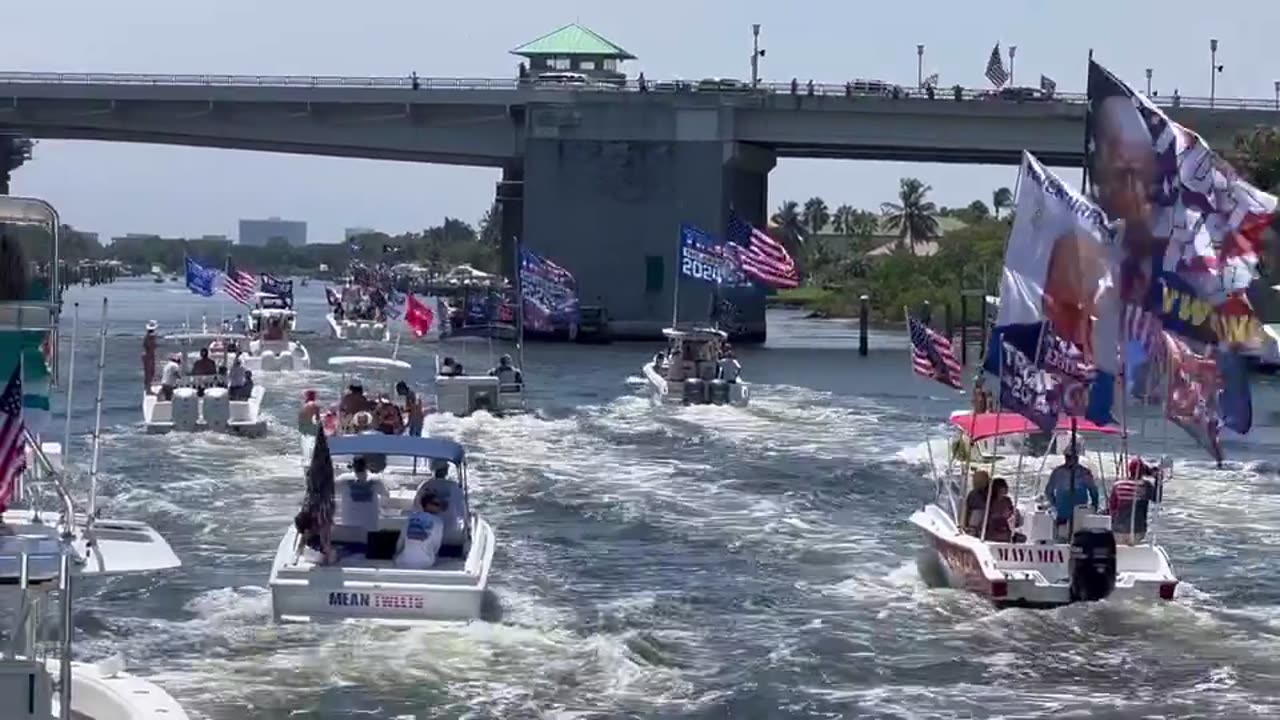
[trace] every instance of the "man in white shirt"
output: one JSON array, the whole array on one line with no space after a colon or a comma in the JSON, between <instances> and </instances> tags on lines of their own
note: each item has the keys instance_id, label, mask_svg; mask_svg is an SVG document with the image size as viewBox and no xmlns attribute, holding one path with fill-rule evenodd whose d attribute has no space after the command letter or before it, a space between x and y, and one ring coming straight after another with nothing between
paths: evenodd
<instances>
[{"instance_id":1,"label":"man in white shirt","mask_svg":"<svg viewBox=\"0 0 1280 720\"><path fill-rule=\"evenodd\" d=\"M228 382L228 397L232 400L247 400L248 398L244 391L246 383L246 371L242 363L241 354L237 353L234 357L228 371L227 384Z\"/></svg>"},{"instance_id":2,"label":"man in white shirt","mask_svg":"<svg viewBox=\"0 0 1280 720\"><path fill-rule=\"evenodd\" d=\"M181 356L175 353L170 356L161 373L161 385L159 395L160 399L166 401L172 401L174 390L180 381L181 375Z\"/></svg>"},{"instance_id":3,"label":"man in white shirt","mask_svg":"<svg viewBox=\"0 0 1280 720\"><path fill-rule=\"evenodd\" d=\"M351 465L355 478L341 481L338 488L340 496L338 519L337 524L362 529L365 533L378 531L381 502L389 500L389 492L381 480L369 478L366 459L358 456Z\"/></svg>"},{"instance_id":4,"label":"man in white shirt","mask_svg":"<svg viewBox=\"0 0 1280 720\"><path fill-rule=\"evenodd\" d=\"M232 332L236 334L243 335L247 333L247 324L242 315L237 314L235 318L231 323Z\"/></svg>"},{"instance_id":5,"label":"man in white shirt","mask_svg":"<svg viewBox=\"0 0 1280 720\"><path fill-rule=\"evenodd\" d=\"M429 569L434 565L442 542L443 534L442 515L445 511L445 505L435 493L427 492L420 497L420 509L414 509L406 520L405 527L400 536L395 561L397 567L409 569Z\"/></svg>"}]
</instances>

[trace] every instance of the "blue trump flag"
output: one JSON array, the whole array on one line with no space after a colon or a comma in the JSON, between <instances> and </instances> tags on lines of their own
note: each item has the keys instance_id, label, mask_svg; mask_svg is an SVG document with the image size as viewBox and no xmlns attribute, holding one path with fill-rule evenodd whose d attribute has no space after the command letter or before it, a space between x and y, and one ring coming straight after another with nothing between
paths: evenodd
<instances>
[{"instance_id":1,"label":"blue trump flag","mask_svg":"<svg viewBox=\"0 0 1280 720\"><path fill-rule=\"evenodd\" d=\"M195 261L188 257L185 261L186 286L192 293L209 298L214 294L217 271L205 268Z\"/></svg>"}]
</instances>

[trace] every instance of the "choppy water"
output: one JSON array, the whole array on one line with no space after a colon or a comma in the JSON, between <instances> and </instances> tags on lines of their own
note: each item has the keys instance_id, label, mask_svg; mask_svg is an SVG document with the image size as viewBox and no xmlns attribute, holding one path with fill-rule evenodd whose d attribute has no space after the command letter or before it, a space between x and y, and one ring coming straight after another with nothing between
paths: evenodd
<instances>
[{"instance_id":1,"label":"choppy water","mask_svg":"<svg viewBox=\"0 0 1280 720\"><path fill-rule=\"evenodd\" d=\"M1257 435L1227 444L1234 461L1221 472L1179 435L1171 435L1179 461L1159 533L1184 581L1177 602L1158 606L1108 603L1049 611L994 611L976 598L926 587L915 568L916 536L905 519L931 492L920 466L903 459L903 451L938 430L959 399L910 376L901 337L874 337L872 357L859 359L850 326L774 316L769 347L743 351L744 377L756 383L752 407L653 409L628 382L652 347L626 344L603 347L531 346L525 359L537 415L501 421L486 417L439 420L430 428L463 441L472 452L473 501L499 533L492 584L505 609L501 621L405 630L351 626L277 626L271 621L266 581L274 549L301 497L294 413L302 388L334 394L339 377L323 371L283 378L265 376L271 436L257 441L210 435L147 436L139 431L140 333L146 319L172 324L219 308L172 285L125 282L69 293L82 304L75 403L80 450L92 421L96 317L104 294L111 299L103 464L107 514L146 520L166 535L185 564L175 572L86 583L77 623L82 657L123 650L132 666L172 691L195 718L598 718L1280 717L1280 583L1274 570L1280 538L1280 477L1276 469L1275 387L1256 389ZM323 321L322 290L313 284L300 298L303 330L320 331ZM431 346L402 347L420 385L428 384ZM316 361L360 346L316 336L304 338Z\"/></svg>"}]
</instances>

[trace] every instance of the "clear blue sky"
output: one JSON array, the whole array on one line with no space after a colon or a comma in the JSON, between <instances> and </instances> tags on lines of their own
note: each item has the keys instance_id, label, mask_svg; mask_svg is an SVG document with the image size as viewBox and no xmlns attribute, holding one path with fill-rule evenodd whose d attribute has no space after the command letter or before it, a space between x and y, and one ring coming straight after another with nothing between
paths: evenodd
<instances>
[{"instance_id":1,"label":"clear blue sky","mask_svg":"<svg viewBox=\"0 0 1280 720\"><path fill-rule=\"evenodd\" d=\"M45 0L4 3L0 70L278 74L511 76L518 60L506 51L567 22L580 21L641 58L629 68L650 78L749 77L750 23L762 23L762 78L842 82L857 76L915 85L917 43L926 44L925 73L939 72L943 85L986 86L983 72L992 44L1017 45L1015 84L1034 85L1042 73L1056 80L1061 91L1083 91L1087 50L1138 88L1145 85L1144 68L1153 66L1160 94L1209 95L1209 37L1219 38L1219 96L1272 98L1280 63L1273 49L1280 2L1241 1L1223 7L1179 0L1150 3L1085 0L1072 3L1022 2L804 2L651 0L643 4L569 1L461 3L438 0L218 0L202 3L167 0ZM35 162L15 173L14 191L50 198L73 225L108 235L150 231L168 235L236 234L238 219L273 215L309 221L311 241L335 241L346 226L370 226L393 231L424 228L448 214L475 221L493 198L494 170L139 145L42 141ZM782 162L771 176L770 205L820 194L833 206L845 202L870 209L893 197L900 177L911 174L931 184L938 204L962 205L977 197L988 200L993 187L1013 184L1014 168L801 160Z\"/></svg>"}]
</instances>

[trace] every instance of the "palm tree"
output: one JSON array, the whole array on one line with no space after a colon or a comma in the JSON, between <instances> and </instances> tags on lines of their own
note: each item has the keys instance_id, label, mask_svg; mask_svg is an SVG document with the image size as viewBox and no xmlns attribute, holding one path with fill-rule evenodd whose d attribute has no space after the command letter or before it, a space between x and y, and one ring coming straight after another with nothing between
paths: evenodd
<instances>
[{"instance_id":1,"label":"palm tree","mask_svg":"<svg viewBox=\"0 0 1280 720\"><path fill-rule=\"evenodd\" d=\"M1000 187L993 192L992 201L992 209L995 219L999 220L1001 211L1012 207L1013 199L1011 191L1006 187Z\"/></svg>"},{"instance_id":2,"label":"palm tree","mask_svg":"<svg viewBox=\"0 0 1280 720\"><path fill-rule=\"evenodd\" d=\"M787 200L783 203L771 218L771 222L776 226L781 240L791 254L795 256L795 250L803 244L805 233L804 226L801 220L799 205L796 201Z\"/></svg>"},{"instance_id":3,"label":"palm tree","mask_svg":"<svg viewBox=\"0 0 1280 720\"><path fill-rule=\"evenodd\" d=\"M882 203L881 211L885 217L885 226L889 231L898 233L902 247L914 253L914 245L938 236L937 208L933 202L926 199L927 194L932 188L915 178L904 178L900 180L899 203Z\"/></svg>"},{"instance_id":4,"label":"palm tree","mask_svg":"<svg viewBox=\"0 0 1280 720\"><path fill-rule=\"evenodd\" d=\"M850 205L845 204L838 207L835 211L832 217L832 228L837 234L846 235L853 235L850 225L857 211Z\"/></svg>"},{"instance_id":5,"label":"palm tree","mask_svg":"<svg viewBox=\"0 0 1280 720\"><path fill-rule=\"evenodd\" d=\"M846 234L862 238L869 238L879 233L880 227L880 217L873 212L862 210L855 210L852 216L846 222Z\"/></svg>"},{"instance_id":6,"label":"palm tree","mask_svg":"<svg viewBox=\"0 0 1280 720\"><path fill-rule=\"evenodd\" d=\"M802 224L807 228L810 234L818 234L823 232L831 218L829 208L823 199L819 197L813 197L805 202L801 215Z\"/></svg>"}]
</instances>

